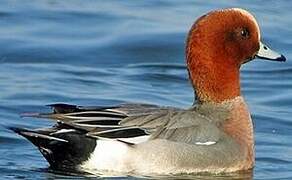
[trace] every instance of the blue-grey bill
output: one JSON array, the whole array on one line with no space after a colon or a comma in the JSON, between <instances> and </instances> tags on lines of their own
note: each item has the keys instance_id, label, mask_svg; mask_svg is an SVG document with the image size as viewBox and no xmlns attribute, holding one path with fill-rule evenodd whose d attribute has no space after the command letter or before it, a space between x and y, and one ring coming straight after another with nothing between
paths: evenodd
<instances>
[{"instance_id":1,"label":"blue-grey bill","mask_svg":"<svg viewBox=\"0 0 292 180\"><path fill-rule=\"evenodd\" d=\"M282 55L271 49L266 45L261 42L260 43L260 48L257 54L256 55L257 58L268 60L275 61L286 61L286 60L285 56Z\"/></svg>"}]
</instances>

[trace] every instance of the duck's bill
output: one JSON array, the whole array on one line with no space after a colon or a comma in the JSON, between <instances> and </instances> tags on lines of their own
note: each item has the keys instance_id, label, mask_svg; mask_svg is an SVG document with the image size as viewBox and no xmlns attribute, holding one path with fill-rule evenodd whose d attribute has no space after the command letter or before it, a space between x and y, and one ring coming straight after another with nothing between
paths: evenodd
<instances>
[{"instance_id":1,"label":"duck's bill","mask_svg":"<svg viewBox=\"0 0 292 180\"><path fill-rule=\"evenodd\" d=\"M260 48L257 54L256 55L257 58L268 60L275 61L286 61L286 58L282 55L272 50L266 45L261 42L260 43Z\"/></svg>"}]
</instances>

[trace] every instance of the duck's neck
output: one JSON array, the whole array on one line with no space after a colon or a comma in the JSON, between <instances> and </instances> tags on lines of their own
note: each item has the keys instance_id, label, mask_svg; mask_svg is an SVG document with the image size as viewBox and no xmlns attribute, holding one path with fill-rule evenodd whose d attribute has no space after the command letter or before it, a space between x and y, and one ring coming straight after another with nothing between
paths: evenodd
<instances>
[{"instance_id":1,"label":"duck's neck","mask_svg":"<svg viewBox=\"0 0 292 180\"><path fill-rule=\"evenodd\" d=\"M240 86L239 69L233 68L226 68L229 65L222 65L224 68L218 67L212 71L211 69L207 70L212 73L203 72L199 72L193 71L193 73L201 73L201 76L194 81L193 81L198 103L210 103L218 104L218 106L224 106L228 107L230 115L228 119L224 123L222 126L224 132L234 139L241 146L243 150L246 155L245 160L241 165L243 169L249 169L253 167L254 163L254 146L253 125L248 108L244 100L240 95ZM199 67L196 71L200 71Z\"/></svg>"},{"instance_id":2,"label":"duck's neck","mask_svg":"<svg viewBox=\"0 0 292 180\"><path fill-rule=\"evenodd\" d=\"M199 102L214 102L219 103L227 100L231 100L236 97L240 96L240 78L239 67L237 67L233 64L227 63L226 64L214 65L207 66L203 68L194 68L190 67L191 69L189 72L195 90L196 98ZM198 67L200 66L195 66Z\"/></svg>"},{"instance_id":3,"label":"duck's neck","mask_svg":"<svg viewBox=\"0 0 292 180\"><path fill-rule=\"evenodd\" d=\"M244 166L243 169L248 169L252 167L253 167L254 161L254 144L253 125L251 117L247 106L242 97L237 97L232 100L229 100L222 103L227 104L230 109L230 113L229 117L224 123L222 126L224 132L230 136L237 142L238 142L242 149L246 155L245 162L240 165Z\"/></svg>"}]
</instances>

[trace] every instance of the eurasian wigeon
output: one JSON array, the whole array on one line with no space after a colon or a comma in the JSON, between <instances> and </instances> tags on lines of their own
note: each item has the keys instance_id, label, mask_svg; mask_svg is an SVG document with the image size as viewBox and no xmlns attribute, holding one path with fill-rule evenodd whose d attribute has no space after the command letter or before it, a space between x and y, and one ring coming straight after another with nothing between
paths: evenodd
<instances>
[{"instance_id":1,"label":"eurasian wigeon","mask_svg":"<svg viewBox=\"0 0 292 180\"><path fill-rule=\"evenodd\" d=\"M240 70L241 65L257 57L277 61L285 61L285 57L271 50L260 41L260 29L254 17L245 10L237 8L231 8L220 10L212 11L201 17L195 22L189 33L186 45L186 57L189 76L195 91L197 103L188 109L183 109L144 104L125 104L109 107L89 107L61 104L48 105L53 109L53 113L45 113L25 114L30 116L53 119L57 120L57 124L49 128L31 130L19 128L11 128L12 130L30 140L40 151L50 164L51 168L59 170L75 170L96 173L106 171L146 174L188 173L205 172L217 173L222 172L231 172L253 168L255 159L254 152L254 143L253 126L249 111L240 91Z\"/></svg>"}]
</instances>

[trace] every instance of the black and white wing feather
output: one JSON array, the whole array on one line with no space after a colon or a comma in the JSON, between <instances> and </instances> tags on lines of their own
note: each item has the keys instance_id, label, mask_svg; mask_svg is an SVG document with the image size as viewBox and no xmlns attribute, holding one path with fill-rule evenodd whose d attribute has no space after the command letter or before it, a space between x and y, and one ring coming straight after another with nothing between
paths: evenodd
<instances>
[{"instance_id":1,"label":"black and white wing feather","mask_svg":"<svg viewBox=\"0 0 292 180\"><path fill-rule=\"evenodd\" d=\"M52 113L41 113L23 114L26 116L31 116L41 118L48 118L57 120L57 124L53 127L54 131L64 131L70 129L77 130L84 133L86 136L94 138L105 138L114 139L131 138L143 136L150 136L150 139L161 138L180 142L193 143L199 141L213 140L217 142L219 135L219 131L217 126L220 121L228 118L225 108L212 108L212 105L197 106L187 110L184 110L176 108L162 107L154 105L144 104L122 104L117 106L105 107L99 107L95 106L91 107L62 104L52 104Z\"/></svg>"},{"instance_id":2,"label":"black and white wing feather","mask_svg":"<svg viewBox=\"0 0 292 180\"><path fill-rule=\"evenodd\" d=\"M159 116L163 117L171 109L166 107L160 107L155 105L143 104L123 104L116 106L107 107L89 106L80 106L65 104L52 104L47 106L52 108L52 113L25 113L21 116L26 117L31 117L53 119L57 121L57 123L54 127L49 129L50 130L54 133L63 129L74 129L84 133L89 137L100 138L109 138L113 139L124 138L131 138L141 136L150 135L152 131L154 131L156 127L163 124L158 122L160 121ZM121 122L125 120L129 122L136 118L140 119L145 117L145 120L149 120L149 124L153 123L158 123L156 126L150 125L149 128L145 127L141 128L143 124L129 125L122 125Z\"/></svg>"}]
</instances>

